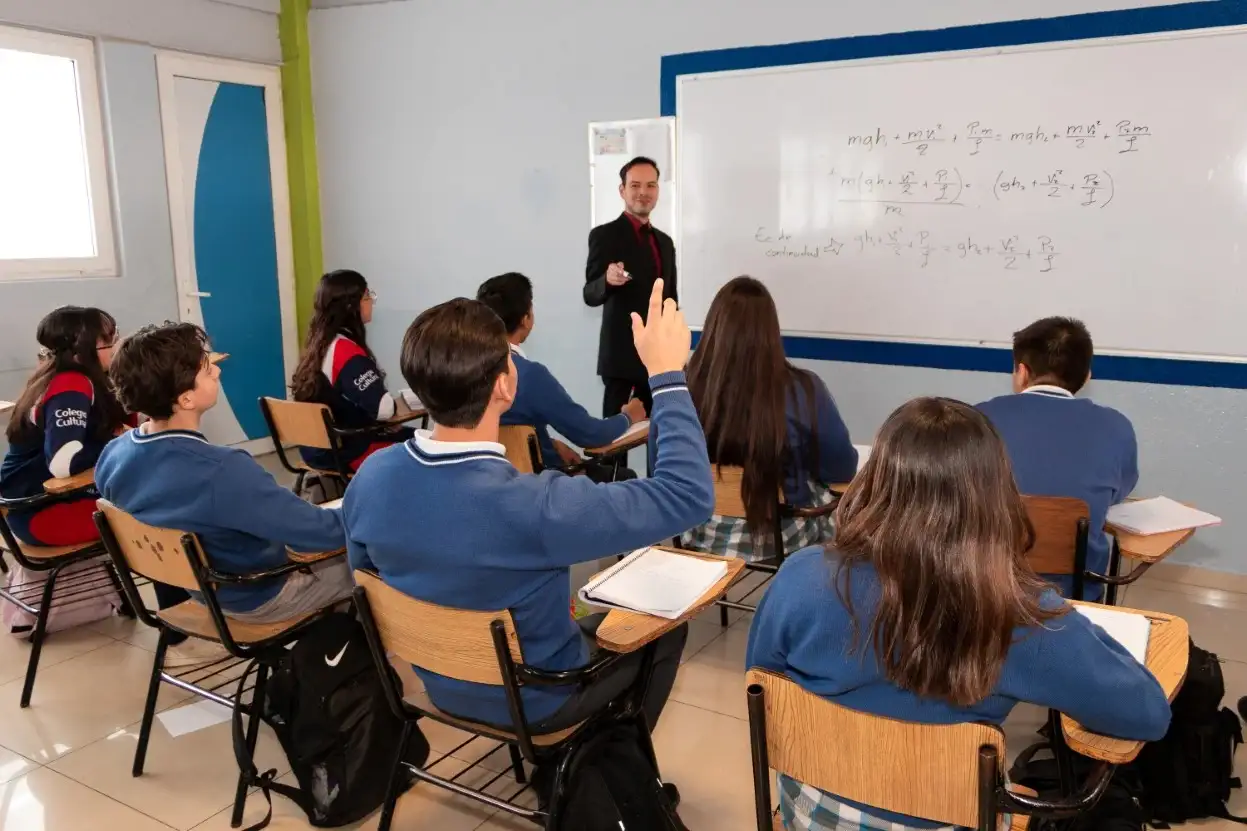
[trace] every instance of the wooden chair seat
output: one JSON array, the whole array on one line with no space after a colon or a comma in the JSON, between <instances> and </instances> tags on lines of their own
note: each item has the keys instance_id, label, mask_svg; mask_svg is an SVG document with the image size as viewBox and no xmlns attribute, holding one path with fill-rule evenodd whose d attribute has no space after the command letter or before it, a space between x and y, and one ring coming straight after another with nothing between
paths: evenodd
<instances>
[{"instance_id":1,"label":"wooden chair seat","mask_svg":"<svg viewBox=\"0 0 1247 831\"><path fill-rule=\"evenodd\" d=\"M404 701L410 705L430 714L441 720L467 732L480 734L500 741L509 742L517 742L517 736L511 731L449 715L437 708L423 689L416 691L404 691ZM571 727L556 732L531 736L533 744L540 747L545 747L555 745L563 741L577 731L585 722L581 722Z\"/></svg>"},{"instance_id":2,"label":"wooden chair seat","mask_svg":"<svg viewBox=\"0 0 1247 831\"><path fill-rule=\"evenodd\" d=\"M157 616L169 626L181 632L218 643L221 639L216 626L207 607L195 600L189 600L170 608L158 611ZM238 644L245 645L267 640L300 624L315 613L310 613L279 622L260 624L243 622L229 617L225 617L231 635Z\"/></svg>"},{"instance_id":3,"label":"wooden chair seat","mask_svg":"<svg viewBox=\"0 0 1247 831\"><path fill-rule=\"evenodd\" d=\"M90 549L98 549L98 553L103 553L102 543L97 540L92 542L67 546L41 546L29 545L18 540L22 555L32 560L40 560L49 561L80 553ZM3 547L6 552L8 547Z\"/></svg>"}]
</instances>

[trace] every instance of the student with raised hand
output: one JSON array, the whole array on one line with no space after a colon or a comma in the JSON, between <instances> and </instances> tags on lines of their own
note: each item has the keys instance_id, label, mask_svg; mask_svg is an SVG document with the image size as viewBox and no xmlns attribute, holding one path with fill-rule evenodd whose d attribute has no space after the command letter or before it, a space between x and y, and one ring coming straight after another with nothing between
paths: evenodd
<instances>
[{"instance_id":1,"label":"student with raised hand","mask_svg":"<svg viewBox=\"0 0 1247 831\"><path fill-rule=\"evenodd\" d=\"M501 419L516 397L517 375L504 324L486 304L461 298L424 311L406 332L402 354L403 375L430 412L436 426L405 444L377 452L347 489L344 506L350 561L355 568L376 570L383 581L414 598L458 609L511 610L526 664L556 672L586 665L596 648L593 636L602 615L575 622L569 614L570 566L654 544L706 520L713 506L713 486L704 440L682 373L692 337L673 299L663 304L661 280L653 289L645 322L633 315L634 343L650 375L654 405L652 418L662 429L652 478L604 484L550 470L536 476L517 473L497 441ZM640 652L626 656L608 672L580 689L527 687L521 691L526 717L538 732L548 732L575 725L619 697L635 679L644 655ZM417 670L435 706L463 718L503 726L513 723L502 687L464 682ZM644 711L651 727L655 724L673 685L688 627L681 626L659 639Z\"/></svg>"},{"instance_id":2,"label":"student with raised hand","mask_svg":"<svg viewBox=\"0 0 1247 831\"><path fill-rule=\"evenodd\" d=\"M191 323L171 323L146 327L121 341L109 373L122 404L150 420L113 441L103 452L96 467L96 482L101 496L145 524L197 534L212 567L222 573L245 574L268 570L289 563L287 550L311 553L333 551L346 547L340 511L308 504L280 484L244 450L213 445L199 432L202 416L218 402L220 369L210 362L205 332ZM249 623L273 623L310 613L348 596L354 585L345 558L339 557L287 575L258 582L221 585L216 591L223 610L230 617Z\"/></svg>"},{"instance_id":3,"label":"student with raised hand","mask_svg":"<svg viewBox=\"0 0 1247 831\"><path fill-rule=\"evenodd\" d=\"M376 297L361 274L351 270L336 270L323 275L317 289L306 343L290 387L295 401L325 404L329 407L337 427L348 429L376 427L394 417L397 411L396 398L387 391L383 374L367 342L365 325L371 321ZM384 425L385 429L374 433L342 438L342 456L353 472L372 452L410 438L413 433L409 428ZM304 461L315 469L334 470L330 450L299 448ZM415 409L420 403L410 396L404 396L408 407Z\"/></svg>"},{"instance_id":4,"label":"student with raised hand","mask_svg":"<svg viewBox=\"0 0 1247 831\"><path fill-rule=\"evenodd\" d=\"M1019 489L1027 495L1073 497L1085 501L1090 511L1086 569L1104 575L1109 565L1111 543L1104 529L1108 508L1127 499L1139 478L1137 440L1131 422L1121 412L1075 396L1090 379L1094 343L1084 323L1070 318L1054 317L1040 320L1013 335L1013 393L977 405L1001 435L1010 458ZM1072 577L1068 575L1045 576L1068 596L1072 590ZM1098 599L1103 590L1102 584L1086 582L1083 595L1089 600Z\"/></svg>"},{"instance_id":5,"label":"student with raised hand","mask_svg":"<svg viewBox=\"0 0 1247 831\"><path fill-rule=\"evenodd\" d=\"M964 403L925 397L903 405L883 424L865 468L854 478L837 509L835 546L809 548L787 559L758 606L747 645L746 665L785 674L805 689L850 709L904 721L932 724L979 722L1001 724L1017 702L1029 702L1064 712L1094 732L1132 740L1157 740L1167 732L1171 708L1158 681L1106 632L1072 609L1030 570L1025 555L1035 538L1001 441L984 415ZM780 806L786 829L843 829L840 818L861 811L861 828L928 829L940 824L845 801L790 778L780 776Z\"/></svg>"},{"instance_id":6,"label":"student with raised hand","mask_svg":"<svg viewBox=\"0 0 1247 831\"><path fill-rule=\"evenodd\" d=\"M785 357L776 306L766 286L749 276L740 276L728 282L718 292L709 309L703 335L688 364L688 385L705 432L712 464L743 467L742 495L747 517L743 519L715 515L710 521L683 534L680 544L696 550L755 561L773 555L773 537L777 496L782 490L786 505L799 508L826 505L834 498L828 486L852 480L859 457L827 386L817 375L793 366ZM787 552L820 542L831 531L826 518L783 517L780 522ZM651 428L651 450L659 431Z\"/></svg>"},{"instance_id":7,"label":"student with raised hand","mask_svg":"<svg viewBox=\"0 0 1247 831\"><path fill-rule=\"evenodd\" d=\"M105 445L131 421L111 391L106 374L117 338L116 320L100 309L66 306L49 313L39 324L36 337L42 348L39 365L19 397L7 431L9 447L0 470L0 496L10 500L42 495L46 480L73 476L93 468ZM71 546L99 539L94 522L95 496L78 496L51 503L35 511L12 510L7 517L13 533L24 543L43 546Z\"/></svg>"},{"instance_id":8,"label":"student with raised hand","mask_svg":"<svg viewBox=\"0 0 1247 831\"><path fill-rule=\"evenodd\" d=\"M510 409L502 415L501 425L528 425L536 429L543 467L551 468L586 464L580 455L562 442L549 436L550 427L577 445L590 448L608 445L619 438L634 424L645 419L645 406L640 399L631 399L625 404L621 413L605 419L595 418L573 399L545 365L529 359L521 347L531 333L535 323L532 282L523 274L512 272L489 279L479 288L477 298L497 314L507 329L512 358L517 374L517 391ZM608 481L613 477L610 466L600 463L590 463L584 467L586 474L598 481Z\"/></svg>"}]
</instances>

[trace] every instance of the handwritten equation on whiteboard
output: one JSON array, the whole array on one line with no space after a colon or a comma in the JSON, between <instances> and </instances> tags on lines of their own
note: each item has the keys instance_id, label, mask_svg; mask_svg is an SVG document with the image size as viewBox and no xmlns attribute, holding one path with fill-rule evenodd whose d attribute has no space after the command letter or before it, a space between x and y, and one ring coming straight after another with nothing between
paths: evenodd
<instances>
[{"instance_id":1,"label":"handwritten equation on whiteboard","mask_svg":"<svg viewBox=\"0 0 1247 831\"><path fill-rule=\"evenodd\" d=\"M1120 155L1142 152L1152 134L1149 125L1123 119L1108 124L1100 120L1086 123L1027 126L1021 129L1003 129L974 120L960 129L947 130L942 123L903 130L888 130L876 126L873 131L848 135L847 146L873 151L893 147L911 148L918 156L926 156L935 148L945 145L956 146L967 156L976 156L997 146L1010 145L1034 146L1064 144L1077 150L1092 149L1102 142L1109 142L1108 147Z\"/></svg>"},{"instance_id":2,"label":"handwritten equation on whiteboard","mask_svg":"<svg viewBox=\"0 0 1247 831\"><path fill-rule=\"evenodd\" d=\"M984 235L967 234L954 239L925 229L914 231L898 228L880 232L866 231L843 238L833 236L820 240L799 240L782 229L772 229L762 226L757 229L754 238L755 247L769 260L790 260L850 259L862 257L879 257L904 258L923 270L939 260L970 260L996 266L1005 271L1032 271L1045 274L1054 271L1061 253L1053 237L1043 234L1026 237L1017 235L989 238Z\"/></svg>"},{"instance_id":3,"label":"handwritten equation on whiteboard","mask_svg":"<svg viewBox=\"0 0 1247 831\"><path fill-rule=\"evenodd\" d=\"M886 206L885 215L904 215L905 206L965 207L978 205L984 201L1015 202L1030 198L1059 201L1082 207L1106 208L1113 202L1116 190L1116 180L1108 170L1067 170L1063 168L1049 168L1041 170L1022 170L1000 169L978 181L969 181L958 167L932 170L907 169L896 171L843 173L833 168L830 174L838 203L876 203Z\"/></svg>"}]
</instances>

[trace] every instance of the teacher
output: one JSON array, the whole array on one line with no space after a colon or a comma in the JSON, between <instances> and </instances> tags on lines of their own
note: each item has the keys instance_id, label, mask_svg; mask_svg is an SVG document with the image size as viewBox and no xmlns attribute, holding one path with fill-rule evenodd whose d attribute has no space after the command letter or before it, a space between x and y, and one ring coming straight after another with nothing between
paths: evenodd
<instances>
[{"instance_id":1,"label":"teacher","mask_svg":"<svg viewBox=\"0 0 1247 831\"><path fill-rule=\"evenodd\" d=\"M664 279L664 298L677 298L675 247L669 235L651 226L650 216L659 199L659 168L652 159L637 156L621 168L619 192L626 210L616 219L592 229L589 235L584 300L589 307L604 306L600 334L597 370L604 383L603 417L617 415L630 398L635 397L643 402L648 414L652 405L647 373L634 347L630 314L636 312L644 318L654 281Z\"/></svg>"}]
</instances>

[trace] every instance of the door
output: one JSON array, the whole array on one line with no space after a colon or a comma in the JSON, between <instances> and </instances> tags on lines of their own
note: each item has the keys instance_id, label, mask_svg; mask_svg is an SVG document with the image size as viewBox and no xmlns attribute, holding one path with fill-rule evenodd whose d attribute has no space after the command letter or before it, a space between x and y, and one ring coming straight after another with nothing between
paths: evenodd
<instances>
[{"instance_id":1,"label":"door","mask_svg":"<svg viewBox=\"0 0 1247 831\"><path fill-rule=\"evenodd\" d=\"M240 446L254 453L271 449L267 428L256 400L264 395L283 399L298 356L286 162L279 71L276 67L159 52L157 62L180 318L204 327L214 350L230 354L222 365L220 402L204 419L203 432L214 443Z\"/></svg>"}]
</instances>

